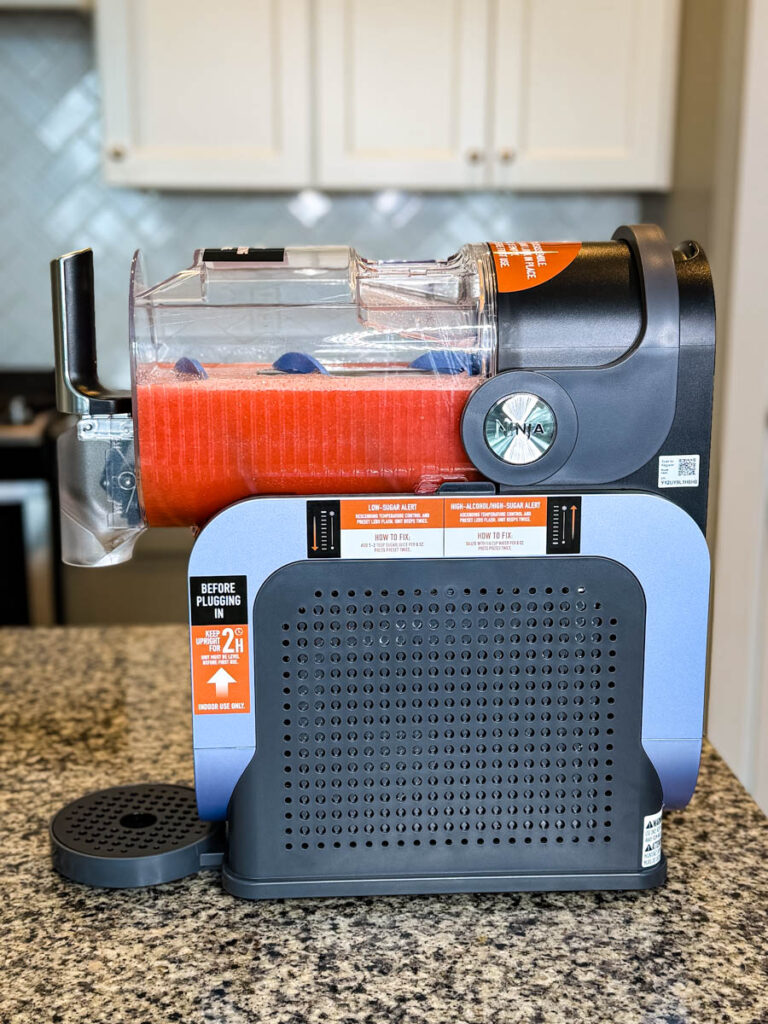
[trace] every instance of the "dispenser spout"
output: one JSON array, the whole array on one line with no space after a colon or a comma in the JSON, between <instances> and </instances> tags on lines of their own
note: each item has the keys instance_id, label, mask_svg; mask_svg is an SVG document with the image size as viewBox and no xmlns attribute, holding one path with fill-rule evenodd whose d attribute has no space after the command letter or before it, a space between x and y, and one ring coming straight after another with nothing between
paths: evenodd
<instances>
[{"instance_id":1,"label":"dispenser spout","mask_svg":"<svg viewBox=\"0 0 768 1024\"><path fill-rule=\"evenodd\" d=\"M65 563L78 566L112 566L131 557L134 543L146 527L139 500L130 392L107 390L99 380L97 369L94 297L93 250L83 249L54 259L51 264L57 408L62 412L78 418L58 437L58 452L62 558Z\"/></svg>"}]
</instances>

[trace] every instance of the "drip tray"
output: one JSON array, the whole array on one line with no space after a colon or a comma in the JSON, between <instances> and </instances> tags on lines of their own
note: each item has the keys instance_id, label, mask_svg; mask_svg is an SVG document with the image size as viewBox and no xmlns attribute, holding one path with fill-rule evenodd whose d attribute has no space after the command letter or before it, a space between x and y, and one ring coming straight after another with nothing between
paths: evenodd
<instances>
[{"instance_id":1,"label":"drip tray","mask_svg":"<svg viewBox=\"0 0 768 1024\"><path fill-rule=\"evenodd\" d=\"M202 821L198 816L194 791L191 787L166 784L139 784L109 788L88 794L63 807L52 820L50 831L53 865L59 873L72 880L93 886L112 888L128 888L154 885L172 881L197 873L200 869L220 867L224 842L224 831L221 824Z\"/></svg>"}]
</instances>

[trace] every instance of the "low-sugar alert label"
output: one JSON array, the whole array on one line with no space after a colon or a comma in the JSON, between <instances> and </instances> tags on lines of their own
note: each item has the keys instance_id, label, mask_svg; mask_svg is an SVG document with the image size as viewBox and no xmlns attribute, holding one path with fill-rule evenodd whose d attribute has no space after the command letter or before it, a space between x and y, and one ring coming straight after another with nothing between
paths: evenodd
<instances>
[{"instance_id":1,"label":"low-sugar alert label","mask_svg":"<svg viewBox=\"0 0 768 1024\"><path fill-rule=\"evenodd\" d=\"M340 510L343 552L343 556L363 558L392 557L410 558L442 556L443 550L443 503L434 499L402 498L351 499L342 501Z\"/></svg>"}]
</instances>

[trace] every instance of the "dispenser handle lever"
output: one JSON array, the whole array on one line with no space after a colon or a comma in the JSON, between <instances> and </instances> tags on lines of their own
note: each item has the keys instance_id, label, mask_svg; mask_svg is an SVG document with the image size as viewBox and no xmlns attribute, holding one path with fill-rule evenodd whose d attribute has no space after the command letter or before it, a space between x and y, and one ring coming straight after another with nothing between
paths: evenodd
<instances>
[{"instance_id":1,"label":"dispenser handle lever","mask_svg":"<svg viewBox=\"0 0 768 1024\"><path fill-rule=\"evenodd\" d=\"M128 391L108 391L98 378L96 348L93 259L92 250L88 248L66 254L51 261L51 277L55 350L56 407L63 413L82 415L131 413L131 397Z\"/></svg>"}]
</instances>

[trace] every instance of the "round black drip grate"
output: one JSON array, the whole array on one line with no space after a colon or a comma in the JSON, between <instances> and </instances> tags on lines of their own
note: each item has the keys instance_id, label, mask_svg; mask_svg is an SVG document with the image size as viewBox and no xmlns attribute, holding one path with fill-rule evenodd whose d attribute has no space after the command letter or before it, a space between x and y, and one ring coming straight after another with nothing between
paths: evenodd
<instances>
[{"instance_id":1,"label":"round black drip grate","mask_svg":"<svg viewBox=\"0 0 768 1024\"><path fill-rule=\"evenodd\" d=\"M141 784L106 789L85 795L61 809L51 823L51 838L54 866L67 877L89 884L112 887L127 887L154 884L179 878L196 872L203 866L212 866L221 847L220 826L201 820L198 816L194 791L188 787L165 784Z\"/></svg>"}]
</instances>

